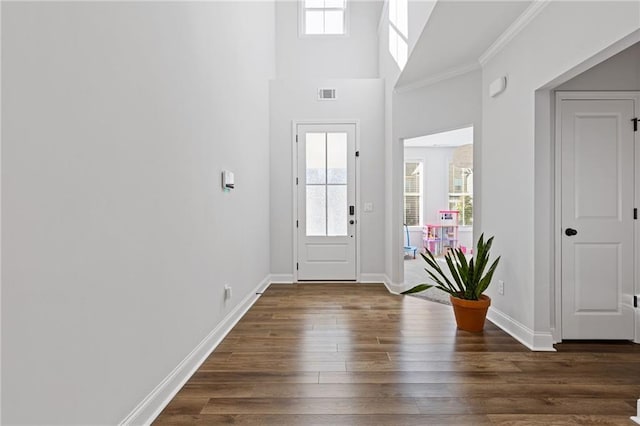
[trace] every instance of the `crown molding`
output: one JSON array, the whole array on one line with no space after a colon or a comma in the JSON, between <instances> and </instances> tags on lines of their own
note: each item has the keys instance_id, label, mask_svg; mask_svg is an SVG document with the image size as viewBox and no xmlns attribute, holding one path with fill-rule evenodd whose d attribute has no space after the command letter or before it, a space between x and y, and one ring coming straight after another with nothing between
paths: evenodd
<instances>
[{"instance_id":1,"label":"crown molding","mask_svg":"<svg viewBox=\"0 0 640 426\"><path fill-rule=\"evenodd\" d=\"M531 4L496 40L479 58L479 63L483 66L493 57L497 54L515 37L547 6L550 4L551 0L534 0Z\"/></svg>"},{"instance_id":2,"label":"crown molding","mask_svg":"<svg viewBox=\"0 0 640 426\"><path fill-rule=\"evenodd\" d=\"M394 89L394 92L399 94L408 92L420 88L428 86L474 71L480 69L480 64L477 62L472 62L457 68L451 69L437 75L411 83L405 85L399 86Z\"/></svg>"}]
</instances>

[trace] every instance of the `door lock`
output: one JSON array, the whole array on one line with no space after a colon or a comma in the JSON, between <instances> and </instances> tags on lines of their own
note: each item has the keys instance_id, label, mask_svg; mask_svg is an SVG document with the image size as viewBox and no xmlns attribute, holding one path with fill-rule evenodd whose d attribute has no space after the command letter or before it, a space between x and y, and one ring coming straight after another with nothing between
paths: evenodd
<instances>
[{"instance_id":1,"label":"door lock","mask_svg":"<svg viewBox=\"0 0 640 426\"><path fill-rule=\"evenodd\" d=\"M567 228L565 231L565 235L570 236L572 236L577 235L578 231L572 228Z\"/></svg>"}]
</instances>

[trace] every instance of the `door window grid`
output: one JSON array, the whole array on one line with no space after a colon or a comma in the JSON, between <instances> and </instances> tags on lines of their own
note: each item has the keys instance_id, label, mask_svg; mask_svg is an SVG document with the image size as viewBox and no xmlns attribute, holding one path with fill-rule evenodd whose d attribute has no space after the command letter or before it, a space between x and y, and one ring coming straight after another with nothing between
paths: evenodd
<instances>
[{"instance_id":1,"label":"door window grid","mask_svg":"<svg viewBox=\"0 0 640 426\"><path fill-rule=\"evenodd\" d=\"M347 236L347 133L307 133L305 138L306 146L306 182L306 236Z\"/></svg>"}]
</instances>

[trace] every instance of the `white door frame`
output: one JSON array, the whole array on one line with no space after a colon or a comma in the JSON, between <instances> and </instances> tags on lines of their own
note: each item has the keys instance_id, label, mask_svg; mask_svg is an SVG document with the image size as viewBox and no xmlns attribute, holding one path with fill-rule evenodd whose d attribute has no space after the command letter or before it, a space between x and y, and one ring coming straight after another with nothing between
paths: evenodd
<instances>
[{"instance_id":1,"label":"white door frame","mask_svg":"<svg viewBox=\"0 0 640 426\"><path fill-rule=\"evenodd\" d=\"M555 98L554 146L555 161L554 180L554 211L555 230L554 237L555 254L554 258L555 268L554 280L555 310L555 327L553 339L557 342L562 341L562 259L561 245L562 241L561 190L562 181L561 130L561 101L574 99L583 100L629 99L635 101L636 115L640 115L640 91L583 91L577 92L557 91ZM634 293L640 300L640 285L639 281L640 273L640 228L638 224L638 220L634 221ZM640 203L640 146L640 130L634 134L635 154L635 178L634 187L635 207ZM635 343L640 343L640 308L635 308Z\"/></svg>"},{"instance_id":2,"label":"white door frame","mask_svg":"<svg viewBox=\"0 0 640 426\"><path fill-rule=\"evenodd\" d=\"M296 180L297 176L298 164L297 151L298 147L297 140L297 127L300 125L354 125L355 129L355 151L360 152L360 123L358 119L349 120L340 119L336 120L293 120L291 133L292 141L292 156L291 160L292 174L292 217L293 251L292 263L293 275L293 281L298 283L298 271L297 267L298 257L298 229L296 225L296 221L298 216L298 190ZM356 249L356 282L360 282L361 277L360 244L360 216L360 168L359 163L360 157L358 156L355 162L355 199L356 213L355 217Z\"/></svg>"}]
</instances>

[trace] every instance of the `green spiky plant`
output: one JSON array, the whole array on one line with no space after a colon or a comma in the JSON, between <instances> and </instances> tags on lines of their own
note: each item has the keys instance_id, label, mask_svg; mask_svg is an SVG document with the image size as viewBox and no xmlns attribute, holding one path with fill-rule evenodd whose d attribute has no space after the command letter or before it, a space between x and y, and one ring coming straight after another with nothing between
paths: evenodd
<instances>
[{"instance_id":1,"label":"green spiky plant","mask_svg":"<svg viewBox=\"0 0 640 426\"><path fill-rule=\"evenodd\" d=\"M433 254L427 248L427 253L421 255L430 268L424 269L436 284L434 285L423 283L401 293L408 294L421 292L433 287L437 288L457 298L469 300L477 300L488 287L499 262L500 256L492 263L488 270L484 273L489 261L491 245L493 241L493 236L485 242L483 233L478 241L475 257L467 261L466 256L460 248L454 249L453 254L449 252L444 256L453 280L449 279L439 265Z\"/></svg>"}]
</instances>

